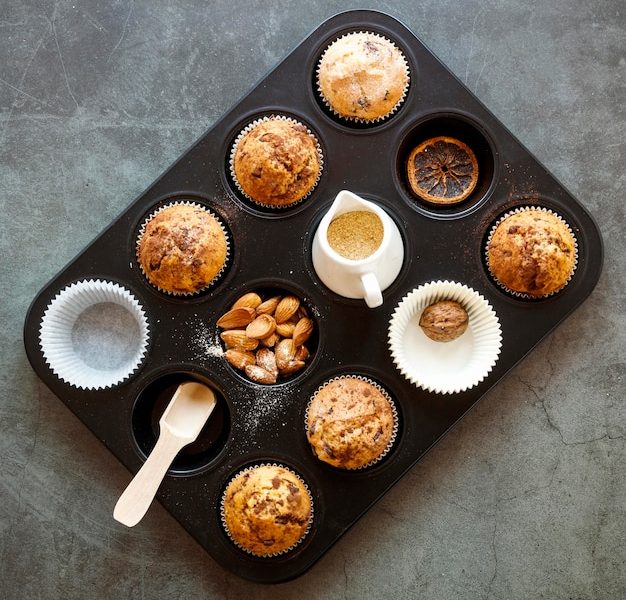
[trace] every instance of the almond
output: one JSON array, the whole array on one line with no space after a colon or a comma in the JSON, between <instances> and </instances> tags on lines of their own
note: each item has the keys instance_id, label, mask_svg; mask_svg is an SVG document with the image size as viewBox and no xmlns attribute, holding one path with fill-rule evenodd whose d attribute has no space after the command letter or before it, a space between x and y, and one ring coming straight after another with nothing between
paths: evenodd
<instances>
[{"instance_id":1,"label":"almond","mask_svg":"<svg viewBox=\"0 0 626 600\"><path fill-rule=\"evenodd\" d=\"M256 357L252 352L233 349L227 349L224 355L227 361L235 368L240 370L244 370L246 366L250 365L254 365L256 362Z\"/></svg>"},{"instance_id":2,"label":"almond","mask_svg":"<svg viewBox=\"0 0 626 600\"><path fill-rule=\"evenodd\" d=\"M295 323L289 322L285 323L281 323L276 325L276 333L280 336L284 338L292 338L295 326Z\"/></svg>"},{"instance_id":3,"label":"almond","mask_svg":"<svg viewBox=\"0 0 626 600\"><path fill-rule=\"evenodd\" d=\"M309 315L307 309L302 305L301 304L297 312L298 319L299 318L303 318L307 317L308 319Z\"/></svg>"},{"instance_id":4,"label":"almond","mask_svg":"<svg viewBox=\"0 0 626 600\"><path fill-rule=\"evenodd\" d=\"M280 370L280 374L284 376L290 375L302 369L305 365L304 361L296 360L292 360L284 367Z\"/></svg>"},{"instance_id":5,"label":"almond","mask_svg":"<svg viewBox=\"0 0 626 600\"><path fill-rule=\"evenodd\" d=\"M274 333L266 337L261 339L260 342L264 347L272 348L273 347L279 342L281 338L280 337L275 331Z\"/></svg>"},{"instance_id":6,"label":"almond","mask_svg":"<svg viewBox=\"0 0 626 600\"><path fill-rule=\"evenodd\" d=\"M263 339L273 334L276 328L276 323L273 317L267 314L261 314L254 319L246 328L246 335L251 338L256 339Z\"/></svg>"},{"instance_id":7,"label":"almond","mask_svg":"<svg viewBox=\"0 0 626 600\"><path fill-rule=\"evenodd\" d=\"M233 349L247 351L256 349L258 345L258 340L249 338L246 334L245 330L234 329L225 331L220 334L220 338L224 341L228 349Z\"/></svg>"},{"instance_id":8,"label":"almond","mask_svg":"<svg viewBox=\"0 0 626 600\"><path fill-rule=\"evenodd\" d=\"M276 376L261 367L254 365L249 365L245 367L245 372L248 377L253 381L263 384L271 384L276 383Z\"/></svg>"},{"instance_id":9,"label":"almond","mask_svg":"<svg viewBox=\"0 0 626 600\"><path fill-rule=\"evenodd\" d=\"M311 335L313 331L313 323L311 319L303 317L298 322L294 329L293 334L293 340L296 347L300 346L308 340Z\"/></svg>"},{"instance_id":10,"label":"almond","mask_svg":"<svg viewBox=\"0 0 626 600\"><path fill-rule=\"evenodd\" d=\"M297 349L296 353L294 357L294 360L305 361L310 357L310 353L308 349L305 345L300 345Z\"/></svg>"},{"instance_id":11,"label":"almond","mask_svg":"<svg viewBox=\"0 0 626 600\"><path fill-rule=\"evenodd\" d=\"M220 317L216 324L223 329L238 329L247 326L255 317L255 309L250 307L237 307L230 310Z\"/></svg>"},{"instance_id":12,"label":"almond","mask_svg":"<svg viewBox=\"0 0 626 600\"><path fill-rule=\"evenodd\" d=\"M263 302L258 306L257 305L256 311L257 315L264 314L268 314L272 315L276 309L281 299L281 296L275 296Z\"/></svg>"},{"instance_id":13,"label":"almond","mask_svg":"<svg viewBox=\"0 0 626 600\"><path fill-rule=\"evenodd\" d=\"M262 348L256 351L256 364L261 367L267 371L275 377L279 376L278 375L278 369L274 352L268 348Z\"/></svg>"},{"instance_id":14,"label":"almond","mask_svg":"<svg viewBox=\"0 0 626 600\"><path fill-rule=\"evenodd\" d=\"M294 296L290 295L283 298L277 305L274 315L277 324L279 324L288 321L296 312L300 306L300 300Z\"/></svg>"},{"instance_id":15,"label":"almond","mask_svg":"<svg viewBox=\"0 0 626 600\"><path fill-rule=\"evenodd\" d=\"M241 307L256 309L262 302L261 297L257 293L251 292L243 295L234 303L232 307L233 309Z\"/></svg>"},{"instance_id":16,"label":"almond","mask_svg":"<svg viewBox=\"0 0 626 600\"><path fill-rule=\"evenodd\" d=\"M294 359L295 353L295 347L291 338L285 338L276 345L275 352L276 361L279 369L281 371Z\"/></svg>"}]
</instances>

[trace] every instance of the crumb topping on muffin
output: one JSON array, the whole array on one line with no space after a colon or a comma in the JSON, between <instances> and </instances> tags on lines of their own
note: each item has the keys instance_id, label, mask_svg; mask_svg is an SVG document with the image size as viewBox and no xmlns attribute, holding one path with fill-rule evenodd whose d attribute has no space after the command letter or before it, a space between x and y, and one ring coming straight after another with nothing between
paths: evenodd
<instances>
[{"instance_id":1,"label":"crumb topping on muffin","mask_svg":"<svg viewBox=\"0 0 626 600\"><path fill-rule=\"evenodd\" d=\"M223 497L223 517L228 534L237 545L257 556L265 556L284 552L295 546L304 536L309 528L312 512L312 503L310 494L304 483L291 471L279 465L261 465L239 473L229 484Z\"/></svg>"},{"instance_id":2,"label":"crumb topping on muffin","mask_svg":"<svg viewBox=\"0 0 626 600\"><path fill-rule=\"evenodd\" d=\"M321 164L317 141L304 125L288 119L274 117L260 122L243 135L236 145L232 163L235 180L245 194L257 203L278 207L287 206L301 200L309 194L315 186L321 171Z\"/></svg>"},{"instance_id":3,"label":"crumb topping on muffin","mask_svg":"<svg viewBox=\"0 0 626 600\"><path fill-rule=\"evenodd\" d=\"M378 35L360 32L349 34L335 41L327 48L320 61L318 71L318 85L322 97L337 114L344 117L372 121L390 115L403 99L409 83L408 69L406 61L401 51L390 41Z\"/></svg>"},{"instance_id":4,"label":"crumb topping on muffin","mask_svg":"<svg viewBox=\"0 0 626 600\"><path fill-rule=\"evenodd\" d=\"M138 259L147 278L153 285L167 292L182 294L195 293L207 287L221 271L226 261L228 250L228 246L225 233L217 219L205 209L194 205L178 204L167 207L159 212L148 221L140 238L137 251Z\"/></svg>"},{"instance_id":5,"label":"crumb topping on muffin","mask_svg":"<svg viewBox=\"0 0 626 600\"><path fill-rule=\"evenodd\" d=\"M309 405L307 423L307 436L314 453L319 459L339 468L354 469L369 465L381 457L388 449L394 437L395 417L390 402L377 386L367 381L351 377L342 377L329 382L316 392Z\"/></svg>"},{"instance_id":6,"label":"crumb topping on muffin","mask_svg":"<svg viewBox=\"0 0 626 600\"><path fill-rule=\"evenodd\" d=\"M566 224L558 217L550 212L534 209L528 209L509 215L496 227L488 246L488 260L489 270L497 281L510 290L535 297L542 297L558 291L567 284L576 265L576 245L572 234Z\"/></svg>"}]
</instances>

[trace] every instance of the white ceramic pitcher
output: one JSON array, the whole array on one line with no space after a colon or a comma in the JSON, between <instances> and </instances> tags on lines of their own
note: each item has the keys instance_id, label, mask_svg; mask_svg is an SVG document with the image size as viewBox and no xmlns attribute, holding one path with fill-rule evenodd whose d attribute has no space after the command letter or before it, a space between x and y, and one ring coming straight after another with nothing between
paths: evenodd
<instances>
[{"instance_id":1,"label":"white ceramic pitcher","mask_svg":"<svg viewBox=\"0 0 626 600\"><path fill-rule=\"evenodd\" d=\"M379 205L366 200L347 190L339 192L329 210L322 219L314 236L312 248L313 265L317 274L325 285L337 294L349 298L363 298L369 308L379 307L383 302L382 291L391 285L396 278L402 266L404 255L404 248L401 235L394 221ZM377 215L383 226L383 239L377 250L372 254L360 260L351 260L339 254L330 246L327 236L328 227L333 220L343 214L352 211L368 211Z\"/></svg>"}]
</instances>

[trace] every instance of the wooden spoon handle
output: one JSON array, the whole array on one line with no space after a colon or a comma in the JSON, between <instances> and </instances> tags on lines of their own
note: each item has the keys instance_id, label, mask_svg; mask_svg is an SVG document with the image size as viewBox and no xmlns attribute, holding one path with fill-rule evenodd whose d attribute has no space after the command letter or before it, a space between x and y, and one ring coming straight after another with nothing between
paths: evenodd
<instances>
[{"instance_id":1,"label":"wooden spoon handle","mask_svg":"<svg viewBox=\"0 0 626 600\"><path fill-rule=\"evenodd\" d=\"M144 464L121 495L114 509L113 515L116 520L129 527L136 525L144 516L153 500L160 484L176 455L190 441L173 436L166 428L162 430L153 450Z\"/></svg>"}]
</instances>

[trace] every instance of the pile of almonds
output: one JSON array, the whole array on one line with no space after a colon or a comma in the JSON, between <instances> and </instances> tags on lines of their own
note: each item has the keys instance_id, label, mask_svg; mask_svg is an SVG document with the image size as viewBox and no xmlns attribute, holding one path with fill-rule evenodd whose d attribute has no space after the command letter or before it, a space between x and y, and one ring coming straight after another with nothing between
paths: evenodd
<instances>
[{"instance_id":1,"label":"pile of almonds","mask_svg":"<svg viewBox=\"0 0 626 600\"><path fill-rule=\"evenodd\" d=\"M268 384L276 383L279 376L289 376L303 368L310 354L305 344L312 334L314 325L300 299L292 295L274 296L264 301L257 293L251 292L242 296L232 305L231 309L219 318L217 325L224 330L220 335L226 346L225 358L234 367L244 372L249 379L257 383Z\"/></svg>"}]
</instances>

